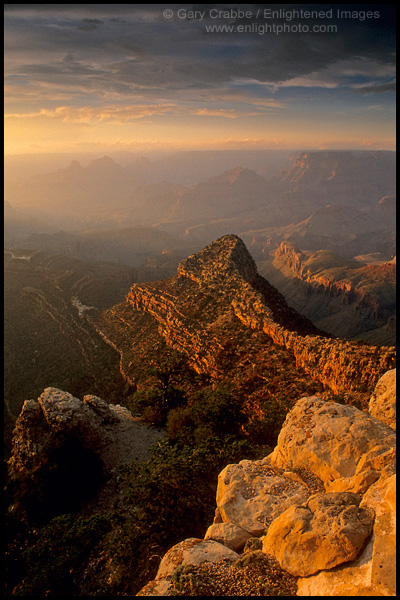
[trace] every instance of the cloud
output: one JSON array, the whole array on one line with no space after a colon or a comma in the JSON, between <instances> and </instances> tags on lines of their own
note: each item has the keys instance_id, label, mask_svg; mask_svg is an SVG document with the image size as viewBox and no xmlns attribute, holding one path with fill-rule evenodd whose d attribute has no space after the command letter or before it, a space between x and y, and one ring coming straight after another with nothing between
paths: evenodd
<instances>
[{"instance_id":1,"label":"cloud","mask_svg":"<svg viewBox=\"0 0 400 600\"><path fill-rule=\"evenodd\" d=\"M90 124L99 122L120 123L128 122L137 119L146 118L151 116L178 113L179 110L176 104L164 104L160 105L149 105L123 106L117 107L113 106L96 108L88 106L82 107L61 106L54 109L41 109L37 112L25 113L6 114L4 118L11 119L24 119L45 118Z\"/></svg>"},{"instance_id":2,"label":"cloud","mask_svg":"<svg viewBox=\"0 0 400 600\"><path fill-rule=\"evenodd\" d=\"M9 112L5 114L5 119L55 119L59 121L92 124L103 122L107 123L120 124L140 119L158 116L185 116L216 117L234 119L239 117L260 115L259 111L234 108L199 108L192 103L181 104L164 102L159 104L118 105L97 107L85 106L80 107L68 106L62 106L52 109L41 108L39 111L13 113ZM261 109L281 106L280 103L260 101Z\"/></svg>"},{"instance_id":3,"label":"cloud","mask_svg":"<svg viewBox=\"0 0 400 600\"><path fill-rule=\"evenodd\" d=\"M382 78L387 68L392 68L393 61L391 35L382 35L385 30L380 21L374 23L374 31L365 23L358 26L341 21L340 35L311 36L287 35L277 36L239 35L206 35L204 24L197 20L167 19L162 17L162 5L21 5L7 5L5 25L6 77L19 75L21 79L28 78L32 86L44 81L61 84L62 80L75 78L76 86L98 98L102 89L112 90L129 95L135 89L146 90L149 95L158 90L172 94L232 86L235 79L242 78L288 87L297 82L302 87L333 87L341 85L341 78L334 78L334 71L342 68L343 61L355 64L359 74L361 62L366 77L368 68L380 64ZM342 77L357 77L356 73L342 71ZM65 57L72 54L75 59L65 63ZM379 81L366 81L365 85L384 83ZM325 71L332 75L332 80L323 76ZM249 5L250 10L257 5Z\"/></svg>"},{"instance_id":4,"label":"cloud","mask_svg":"<svg viewBox=\"0 0 400 600\"><path fill-rule=\"evenodd\" d=\"M227 109L229 110L221 109L209 109L203 108L205 109L199 109L195 110L192 114L199 116L214 116L226 118L237 118L238 116L237 112L233 109Z\"/></svg>"},{"instance_id":5,"label":"cloud","mask_svg":"<svg viewBox=\"0 0 400 600\"><path fill-rule=\"evenodd\" d=\"M368 103L362 95L388 92L393 88L395 51L395 24L391 5L378 5L381 17L373 22L337 21L338 31L336 35L306 35L208 34L203 21L177 18L176 12L181 5L167 5L176 14L171 20L163 17L164 5L125 4L103 5L25 5L5 5L5 100L9 122L23 134L23 117L40 123L74 123L94 135L95 125L135 123L133 130L164 117L190 117L190 128L197 117L205 131L208 117L212 128L217 124L220 131L243 125L239 117L249 117L248 128L256 127L256 123L279 136L278 128L286 123L296 123L301 110L303 117L313 112L312 126L317 126L316 116L326 115L327 111L342 110L344 115L356 115L355 106L364 111ZM183 135L190 136L189 121L182 120ZM387 94L378 99L386 108L392 97ZM249 4L245 8L256 14L261 5ZM198 5L198 10L209 12L214 5ZM312 5L317 10L326 10L326 5ZM266 5L273 11L282 5Z\"/></svg>"},{"instance_id":6,"label":"cloud","mask_svg":"<svg viewBox=\"0 0 400 600\"><path fill-rule=\"evenodd\" d=\"M378 93L378 94L386 92L396 92L396 82L392 82L390 83L378 84L374 85L360 86L361 87L356 86L356 89L353 89L354 93L365 94Z\"/></svg>"},{"instance_id":7,"label":"cloud","mask_svg":"<svg viewBox=\"0 0 400 600\"><path fill-rule=\"evenodd\" d=\"M78 27L78 30L83 31L91 31L95 30L104 23L100 20L99 19L87 18L83 18L82 21L82 25Z\"/></svg>"},{"instance_id":8,"label":"cloud","mask_svg":"<svg viewBox=\"0 0 400 600\"><path fill-rule=\"evenodd\" d=\"M299 87L302 88L324 88L328 89L343 88L354 88L358 91L366 92L373 91L377 92L391 90L395 84L381 83L379 82L391 78L395 75L395 66L390 64L383 64L377 61L372 61L356 58L354 59L340 60L320 70L311 72L307 75L294 77L289 79L283 79L277 82L267 81L259 81L254 79L238 78L237 83L242 84L247 83L266 87L276 91L281 88ZM359 84L360 79L364 82Z\"/></svg>"}]
</instances>

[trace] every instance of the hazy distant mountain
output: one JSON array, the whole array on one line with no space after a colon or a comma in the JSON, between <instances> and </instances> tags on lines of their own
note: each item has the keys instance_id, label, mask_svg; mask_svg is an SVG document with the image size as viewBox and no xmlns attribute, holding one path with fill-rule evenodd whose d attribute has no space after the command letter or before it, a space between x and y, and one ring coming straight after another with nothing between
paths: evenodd
<instances>
[{"instance_id":1,"label":"hazy distant mountain","mask_svg":"<svg viewBox=\"0 0 400 600\"><path fill-rule=\"evenodd\" d=\"M167 215L163 218L162 222L175 221L181 222L186 225L198 223L199 221L206 222L225 217L244 213L248 214L271 201L268 194L267 180L245 167L238 166L234 169L224 172L223 174L200 183L182 192L180 197Z\"/></svg>"},{"instance_id":2,"label":"hazy distant mountain","mask_svg":"<svg viewBox=\"0 0 400 600\"><path fill-rule=\"evenodd\" d=\"M274 248L283 240L292 241L309 250L328 248L349 256L382 251L388 259L394 253L395 179L395 152L377 151L343 151L303 152L291 161L287 169L278 169L267 179L248 166L257 161L259 170L267 176L268 168L288 160L288 155L270 153L249 153L247 162L243 153L181 153L152 162L145 158L139 158L126 168L107 157L95 160L85 168L75 161L68 168L30 178L8 191L13 198L28 210L63 229L106 229L137 226L158 227L177 237L191 241L198 247L228 233L240 234L255 252L264 247ZM186 168L189 181L195 173L210 172L212 161L214 171L223 163L241 155L245 160L229 169L197 182L189 187L181 185L182 177ZM268 155L271 162L268 166L262 163Z\"/></svg>"},{"instance_id":3,"label":"hazy distant mountain","mask_svg":"<svg viewBox=\"0 0 400 600\"><path fill-rule=\"evenodd\" d=\"M263 219L269 226L280 226L299 222L318 209L330 204L337 204L362 208L375 205L382 196L395 193L395 152L354 152L348 151L310 152L302 153L293 163L290 168L282 170L267 180L275 200L268 208L268 212Z\"/></svg>"},{"instance_id":4,"label":"hazy distant mountain","mask_svg":"<svg viewBox=\"0 0 400 600\"><path fill-rule=\"evenodd\" d=\"M384 151L316 151L314 152L305 152L295 159L290 168L282 170L269 179L269 183L273 184L280 193L306 191L314 196L315 201L322 201L327 204L348 201L353 205L364 205L375 202L386 193L395 191L395 153Z\"/></svg>"},{"instance_id":5,"label":"hazy distant mountain","mask_svg":"<svg viewBox=\"0 0 400 600\"><path fill-rule=\"evenodd\" d=\"M27 180L7 186L6 192L15 206L28 208L31 212L35 211L39 214L46 214L51 217L60 219L66 217L81 222L88 218L88 215L96 217L96 213L104 208L108 209L112 206L126 200L133 188L147 181L138 175L134 177L109 157L104 157L91 162L87 167L82 167L78 161L72 161L68 167L54 172L32 176Z\"/></svg>"},{"instance_id":6,"label":"hazy distant mountain","mask_svg":"<svg viewBox=\"0 0 400 600\"><path fill-rule=\"evenodd\" d=\"M5 201L4 204L4 245L7 246L13 243L14 241L23 239L34 232L48 232L52 231L51 226L44 221L26 214L14 209L9 202Z\"/></svg>"},{"instance_id":7,"label":"hazy distant mountain","mask_svg":"<svg viewBox=\"0 0 400 600\"><path fill-rule=\"evenodd\" d=\"M159 264L161 258L164 265L170 264L174 269L182 258L189 254L195 248L185 241L176 239L164 232L153 228L143 228L139 227L96 231L86 231L74 233L61 231L51 234L33 234L23 242L22 247L26 250L39 250L49 253L71 257L90 262L101 261L119 263L129 266L139 267L149 260L157 259ZM17 243L8 247L18 247Z\"/></svg>"},{"instance_id":8,"label":"hazy distant mountain","mask_svg":"<svg viewBox=\"0 0 400 600\"><path fill-rule=\"evenodd\" d=\"M244 165L251 170L255 171L264 177L269 177L284 166L289 157L293 155L293 150L209 150L207 151L181 151L154 161L150 161L145 158L139 158L126 167L132 173L142 173L147 176L150 182L158 182L164 180L188 187L192 186L199 182L216 176L225 171L233 169L238 165Z\"/></svg>"},{"instance_id":9,"label":"hazy distant mountain","mask_svg":"<svg viewBox=\"0 0 400 600\"><path fill-rule=\"evenodd\" d=\"M243 238L258 259L278 246L283 241L291 242L304 250L316 251L322 249L329 249L350 258L358 254L382 252L389 260L396 250L395 211L395 204L391 203L387 206L379 203L375 206L362 210L352 206L337 204L332 204L319 208L307 218L297 223L279 227L271 227L243 232Z\"/></svg>"},{"instance_id":10,"label":"hazy distant mountain","mask_svg":"<svg viewBox=\"0 0 400 600\"><path fill-rule=\"evenodd\" d=\"M282 166L289 151L205 151L179 152L161 159L151 161L145 157L138 157L124 168L111 158L106 156L92 161L87 167L83 167L77 160L72 160L69 166L55 171L43 173L38 163L38 175L31 175L24 180L22 169L18 173L18 164L25 165L23 161L11 161L12 174L7 176L5 193L8 200L15 206L29 206L38 210L46 210L51 211L63 209L68 213L68 209L74 207L80 210L97 207L105 201L112 202L122 199L126 201L134 188L140 185L159 183L163 181L187 186L191 186L202 180L215 176L226 170L234 168L238 164L244 164L250 168L261 168L264 174L270 175ZM28 173L33 169L27 169Z\"/></svg>"},{"instance_id":11,"label":"hazy distant mountain","mask_svg":"<svg viewBox=\"0 0 400 600\"><path fill-rule=\"evenodd\" d=\"M153 224L155 220L160 220L166 212L167 214L182 195L186 188L180 185L170 183L166 181L163 181L158 183L143 185L134 189L129 199L129 208L124 208L120 211L113 214L114 221L128 222L133 224L142 223L148 223Z\"/></svg>"}]
</instances>

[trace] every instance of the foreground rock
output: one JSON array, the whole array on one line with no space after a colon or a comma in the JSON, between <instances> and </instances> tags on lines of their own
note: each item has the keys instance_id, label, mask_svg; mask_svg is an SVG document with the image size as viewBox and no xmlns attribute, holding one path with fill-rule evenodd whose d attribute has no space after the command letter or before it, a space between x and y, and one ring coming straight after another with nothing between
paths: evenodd
<instances>
[{"instance_id":1,"label":"foreground rock","mask_svg":"<svg viewBox=\"0 0 400 600\"><path fill-rule=\"evenodd\" d=\"M64 391L54 388L46 388L37 401L33 400L25 401L14 431L12 456L9 463L14 474L21 475L30 468L36 456L46 443L46 435L65 436L72 435L81 441L84 446L98 453L107 468L110 469L122 462L147 459L150 446L164 435L159 430L148 426L133 416L129 410L119 405L113 405L93 395L87 395L81 400Z\"/></svg>"},{"instance_id":2,"label":"foreground rock","mask_svg":"<svg viewBox=\"0 0 400 600\"><path fill-rule=\"evenodd\" d=\"M151 446L164 435L160 430L149 426L132 416L129 410L119 405L113 405L93 395L87 395L81 400L64 391L54 388L46 388L37 400L26 400L14 428L12 453L9 463L11 477L22 480L39 468L51 472L46 465L45 452L62 451L67 457L71 446L76 449L75 462L71 472L76 467L83 479L90 479L91 473L82 472L81 456L87 452L94 457L94 464L101 465L103 486L98 490L97 500L103 508L107 509L107 504L115 501L114 495L119 465L126 462L148 460Z\"/></svg>"},{"instance_id":3,"label":"foreground rock","mask_svg":"<svg viewBox=\"0 0 400 600\"><path fill-rule=\"evenodd\" d=\"M373 533L358 559L330 570L324 570L313 576L299 579L297 596L396 596L396 475L373 484L365 495L361 505L374 510L375 514Z\"/></svg>"},{"instance_id":4,"label":"foreground rock","mask_svg":"<svg viewBox=\"0 0 400 600\"><path fill-rule=\"evenodd\" d=\"M254 536L246 542L241 561L246 559L246 547L255 540L261 547L267 559L278 563L283 572L297 579L297 596L396 596L396 578L395 557L396 537L395 432L388 424L353 407L324 401L315 396L300 399L288 414L274 452L266 458L256 461L243 460L238 465L229 465L219 474L216 516L205 537L230 552L234 549L240 552L247 536ZM181 551L195 543L190 539L171 549L162 562L156 579L145 586L138 595L176 595L171 582L177 569L190 568L193 558ZM373 396L375 414L383 414L378 409L381 398L384 406L395 404L394 387L386 383L394 376L386 374L378 384ZM202 554L202 561L215 563L215 574L223 572L224 559L219 560L218 553L210 558ZM163 563L168 556L179 556L177 561ZM263 577L261 573L257 578L258 586ZM269 595L257 593L256 585L253 595Z\"/></svg>"},{"instance_id":5,"label":"foreground rock","mask_svg":"<svg viewBox=\"0 0 400 600\"><path fill-rule=\"evenodd\" d=\"M245 545L246 542L253 536L249 533L239 526L229 522L224 523L215 523L208 528L204 538L205 540L212 539L237 552L241 551Z\"/></svg>"},{"instance_id":6,"label":"foreground rock","mask_svg":"<svg viewBox=\"0 0 400 600\"><path fill-rule=\"evenodd\" d=\"M395 433L392 428L373 417L353 407L324 401L314 396L300 399L288 414L278 438L278 444L269 459L271 465L281 467L307 467L323 481L327 492L350 491L363 494L383 473L393 475Z\"/></svg>"},{"instance_id":7,"label":"foreground rock","mask_svg":"<svg viewBox=\"0 0 400 600\"><path fill-rule=\"evenodd\" d=\"M278 468L271 468L267 461L252 461L244 460L236 465L228 465L220 474L218 478L217 499L217 506L223 522L232 522L253 536L259 536L266 532L271 521L277 517L291 505L305 501L308 497L312 493L304 482L293 480L290 476L286 476L283 470Z\"/></svg>"},{"instance_id":8,"label":"foreground rock","mask_svg":"<svg viewBox=\"0 0 400 600\"><path fill-rule=\"evenodd\" d=\"M155 580L146 585L137 595L142 596L149 595L154 596L173 595L174 588L172 578L179 568L183 566L195 566L200 565L205 562L218 563L222 561L235 561L239 559L239 554L219 543L212 540L203 540L195 538L190 538L172 547L165 555L160 564Z\"/></svg>"},{"instance_id":9,"label":"foreground rock","mask_svg":"<svg viewBox=\"0 0 400 600\"><path fill-rule=\"evenodd\" d=\"M396 369L393 369L386 372L379 380L369 402L369 413L376 418L382 421L394 429L396 429Z\"/></svg>"},{"instance_id":10,"label":"foreground rock","mask_svg":"<svg viewBox=\"0 0 400 600\"><path fill-rule=\"evenodd\" d=\"M313 495L304 505L293 505L273 521L263 542L263 550L268 554L275 555L281 567L292 575L305 577L324 569L330 569L342 563L354 560L359 554L372 530L374 511L368 508L359 508L361 496L351 493L325 493Z\"/></svg>"}]
</instances>

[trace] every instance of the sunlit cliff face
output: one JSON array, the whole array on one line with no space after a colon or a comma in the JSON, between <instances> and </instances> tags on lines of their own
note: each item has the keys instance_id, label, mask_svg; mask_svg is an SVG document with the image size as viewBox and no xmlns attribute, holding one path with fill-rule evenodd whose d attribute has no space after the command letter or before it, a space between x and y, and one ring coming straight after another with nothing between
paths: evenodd
<instances>
[{"instance_id":1,"label":"sunlit cliff face","mask_svg":"<svg viewBox=\"0 0 400 600\"><path fill-rule=\"evenodd\" d=\"M282 295L257 273L254 263L241 239L232 234L217 240L198 253L181 262L176 277L160 282L133 285L127 297L126 303L110 310L104 322L117 343L123 333L118 331L118 323L125 322L134 337L137 326L136 320L140 314L153 322L153 330L163 337L167 345L188 355L195 370L219 379L231 371L243 374L251 365L252 352L260 365L272 351L271 343L295 356L295 365L335 393L353 390L363 391L376 383L383 363L387 369L394 365L394 348L380 348L339 340L323 334L307 320L287 305ZM232 348L246 347L246 360L241 364ZM134 361L130 344L123 362L130 368Z\"/></svg>"}]
</instances>

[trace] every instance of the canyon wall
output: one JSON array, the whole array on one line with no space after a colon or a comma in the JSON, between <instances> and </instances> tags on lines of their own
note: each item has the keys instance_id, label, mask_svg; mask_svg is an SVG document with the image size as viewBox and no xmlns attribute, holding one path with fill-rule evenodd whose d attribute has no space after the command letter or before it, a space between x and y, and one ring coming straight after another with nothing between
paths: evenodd
<instances>
[{"instance_id":1,"label":"canyon wall","mask_svg":"<svg viewBox=\"0 0 400 600\"><path fill-rule=\"evenodd\" d=\"M181 262L176 277L163 282L134 285L127 296L127 301L134 310L147 312L156 320L165 339L169 345L188 354L197 370L217 375L217 367L214 360L216 348L220 345L219 333L213 326L216 321L228 312L253 331L266 333L277 345L287 348L295 357L297 366L301 367L313 378L321 382L336 393L353 390L364 391L374 386L381 375L395 364L395 347L379 347L337 339L318 331L309 321L288 307L282 295L257 273L254 262L240 238L230 235L218 240L200 252Z\"/></svg>"}]
</instances>

